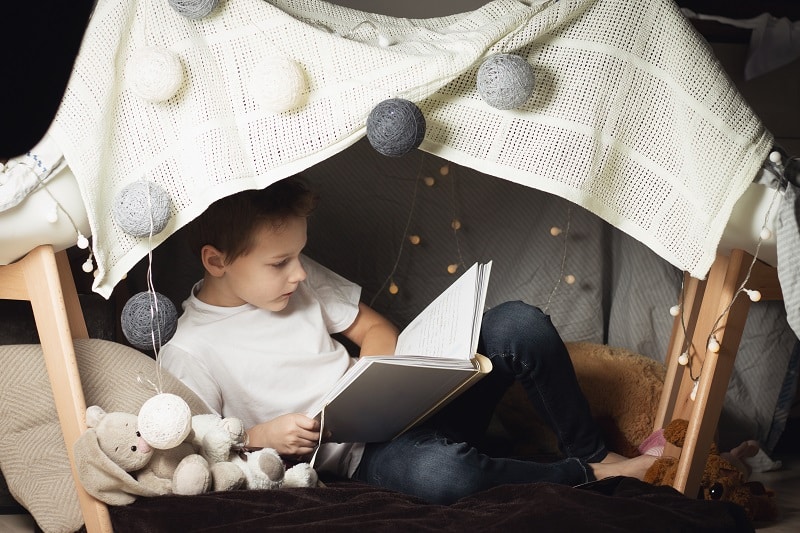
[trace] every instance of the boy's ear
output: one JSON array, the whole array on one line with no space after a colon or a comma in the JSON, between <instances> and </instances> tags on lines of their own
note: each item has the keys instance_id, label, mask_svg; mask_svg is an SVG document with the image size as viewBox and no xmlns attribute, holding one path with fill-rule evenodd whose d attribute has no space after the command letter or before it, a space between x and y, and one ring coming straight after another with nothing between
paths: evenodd
<instances>
[{"instance_id":1,"label":"boy's ear","mask_svg":"<svg viewBox=\"0 0 800 533\"><path fill-rule=\"evenodd\" d=\"M224 273L225 267L224 254L212 245L204 245L201 249L201 258L204 269L211 275L215 277L220 277Z\"/></svg>"}]
</instances>

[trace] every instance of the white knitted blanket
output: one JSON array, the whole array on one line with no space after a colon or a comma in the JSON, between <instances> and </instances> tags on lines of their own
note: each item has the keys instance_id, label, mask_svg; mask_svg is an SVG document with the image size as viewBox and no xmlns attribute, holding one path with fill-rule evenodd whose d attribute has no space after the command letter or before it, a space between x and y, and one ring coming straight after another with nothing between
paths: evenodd
<instances>
[{"instance_id":1,"label":"white knitted blanket","mask_svg":"<svg viewBox=\"0 0 800 533\"><path fill-rule=\"evenodd\" d=\"M583 206L647 245L671 264L705 278L731 210L769 152L773 139L739 94L706 45L670 0L590 0L532 1L496 0L475 11L442 18L409 20L367 13L313 0L223 0L209 17L194 21L177 14L165 0L99 0L52 130L77 178L87 207L98 270L93 290L107 297L124 274L155 245L202 212L212 201L243 189L261 187L304 169L348 147L364 135L367 115L379 101L398 96L417 102L428 121L422 149L483 172L555 194ZM536 71L535 93L523 108L505 112L486 105L476 91L476 71L485 56L508 51L525 57ZM113 223L112 206L117 192L132 181L153 180L171 193L172 218L164 231L150 239L131 238ZM149 103L132 94L126 64L137 49L147 45L165 47L178 54L187 78L176 95L164 103ZM291 58L301 65L310 83L305 104L289 113L273 114L261 108L252 94L250 79L260 61L277 56Z\"/></svg>"}]
</instances>

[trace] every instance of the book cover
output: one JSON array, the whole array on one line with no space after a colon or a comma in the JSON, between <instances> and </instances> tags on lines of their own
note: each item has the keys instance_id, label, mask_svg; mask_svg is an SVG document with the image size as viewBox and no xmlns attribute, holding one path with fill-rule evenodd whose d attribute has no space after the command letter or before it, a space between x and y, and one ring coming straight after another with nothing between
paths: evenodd
<instances>
[{"instance_id":1,"label":"book cover","mask_svg":"<svg viewBox=\"0 0 800 533\"><path fill-rule=\"evenodd\" d=\"M464 391L491 370L491 361L476 352L491 266L491 262L472 266L430 304L400 333L394 355L361 357L322 400L310 410L309 416L321 418L325 431L329 431L333 442L382 442L390 440L428 417Z\"/></svg>"}]
</instances>

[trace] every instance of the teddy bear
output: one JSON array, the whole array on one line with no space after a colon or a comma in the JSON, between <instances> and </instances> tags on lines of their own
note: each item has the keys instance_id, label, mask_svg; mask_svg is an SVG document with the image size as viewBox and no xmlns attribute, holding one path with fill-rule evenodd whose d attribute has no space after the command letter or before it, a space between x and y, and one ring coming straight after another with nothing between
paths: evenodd
<instances>
[{"instance_id":1,"label":"teddy bear","mask_svg":"<svg viewBox=\"0 0 800 533\"><path fill-rule=\"evenodd\" d=\"M190 429L187 440L167 449L153 448L138 430L139 416L118 411L107 413L99 406L91 406L86 410L87 430L79 438L74 447L75 461L81 483L90 495L110 505L126 505L133 502L137 496L155 496L167 494L193 495L212 490L218 491L245 488L273 489L283 486L315 486L317 479L311 466L299 468L286 482L284 463L276 451L268 448L232 454L229 461L209 462L192 441L194 434ZM242 423L236 419L223 424L220 420L219 427L236 427ZM209 454L217 457L221 452L217 449Z\"/></svg>"},{"instance_id":2,"label":"teddy bear","mask_svg":"<svg viewBox=\"0 0 800 533\"><path fill-rule=\"evenodd\" d=\"M758 444L754 441L747 441L729 452L720 453L716 444L712 442L702 476L698 495L698 499L730 501L742 507L751 521L772 521L777 517L777 508L773 499L774 493L768 490L759 482L748 482L749 470L746 466L744 459L753 456L758 450ZM662 429L655 432L641 443L640 448L641 453L659 456L645 473L644 481L656 485L672 485L677 471L678 458L663 454L667 443L679 448L683 447L688 426L688 421L684 419L675 419Z\"/></svg>"},{"instance_id":3,"label":"teddy bear","mask_svg":"<svg viewBox=\"0 0 800 533\"><path fill-rule=\"evenodd\" d=\"M272 448L246 449L246 432L243 422L239 418L221 416L214 414L201 414L192 416L190 408L182 397L168 393L159 393L150 398L141 406L138 417L139 430L144 439L155 448L168 449L187 441L193 445L196 452L206 459L212 471L213 490L231 490L243 486L249 489L273 489L281 487L310 487L318 484L317 474L309 464L301 462L287 469L277 452Z\"/></svg>"},{"instance_id":4,"label":"teddy bear","mask_svg":"<svg viewBox=\"0 0 800 533\"><path fill-rule=\"evenodd\" d=\"M246 430L240 418L224 417L214 414L200 414L192 416L192 428L188 439L213 468L217 465L231 463L238 466L244 475L244 486L249 489L270 489L282 487L312 487L318 484L317 472L307 463L301 462L287 468L275 450L270 448L252 449L246 448Z\"/></svg>"},{"instance_id":5,"label":"teddy bear","mask_svg":"<svg viewBox=\"0 0 800 533\"><path fill-rule=\"evenodd\" d=\"M197 494L208 490L211 482L211 475L207 461L188 443L166 450L155 449L142 438L138 430L138 416L130 413L118 412L106 413L100 406L89 406L86 412L87 429L77 440L74 446L75 463L82 484L88 493L110 505L125 505L133 502L136 496L155 496L173 493Z\"/></svg>"}]
</instances>

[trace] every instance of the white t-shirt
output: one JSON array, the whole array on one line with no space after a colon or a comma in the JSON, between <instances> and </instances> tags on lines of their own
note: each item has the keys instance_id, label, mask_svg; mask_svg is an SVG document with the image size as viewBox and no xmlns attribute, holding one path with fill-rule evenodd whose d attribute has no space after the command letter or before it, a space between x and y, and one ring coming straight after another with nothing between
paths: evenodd
<instances>
[{"instance_id":1,"label":"white t-shirt","mask_svg":"<svg viewBox=\"0 0 800 533\"><path fill-rule=\"evenodd\" d=\"M161 350L159 356L162 366L188 386L218 415L240 418L248 428L287 413L304 413L329 390L354 362L345 347L329 335L348 329L357 316L361 288L308 258L301 255L301 262L308 275L292 296L286 308L279 312L264 310L248 304L235 307L220 307L206 304L195 296L202 283L196 284L185 302L175 335ZM355 470L363 452L363 445L326 443L318 450L315 469L350 477Z\"/></svg>"}]
</instances>

